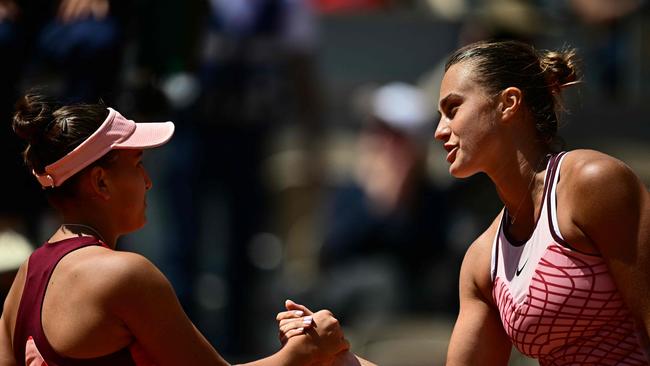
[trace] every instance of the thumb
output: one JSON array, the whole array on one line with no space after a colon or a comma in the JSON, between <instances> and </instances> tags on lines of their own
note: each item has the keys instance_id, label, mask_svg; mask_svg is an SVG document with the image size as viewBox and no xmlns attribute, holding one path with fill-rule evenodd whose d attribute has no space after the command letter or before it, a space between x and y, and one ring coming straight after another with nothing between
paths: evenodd
<instances>
[{"instance_id":1,"label":"thumb","mask_svg":"<svg viewBox=\"0 0 650 366\"><path fill-rule=\"evenodd\" d=\"M289 299L285 301L285 306L287 310L302 310L304 315L311 315L314 313L313 312L303 305L298 304Z\"/></svg>"}]
</instances>

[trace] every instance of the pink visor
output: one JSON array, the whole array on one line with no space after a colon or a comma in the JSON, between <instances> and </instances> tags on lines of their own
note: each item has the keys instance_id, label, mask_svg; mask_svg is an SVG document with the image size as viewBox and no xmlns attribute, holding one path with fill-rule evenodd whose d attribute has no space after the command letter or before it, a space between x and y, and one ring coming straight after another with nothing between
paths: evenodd
<instances>
[{"instance_id":1,"label":"pink visor","mask_svg":"<svg viewBox=\"0 0 650 366\"><path fill-rule=\"evenodd\" d=\"M106 119L96 131L72 151L57 161L45 167L44 174L33 173L44 188L58 187L69 178L97 160L113 149L143 149L156 147L165 144L172 136L174 132L174 126L173 122L138 123L127 119L114 109L108 107L109 113Z\"/></svg>"}]
</instances>

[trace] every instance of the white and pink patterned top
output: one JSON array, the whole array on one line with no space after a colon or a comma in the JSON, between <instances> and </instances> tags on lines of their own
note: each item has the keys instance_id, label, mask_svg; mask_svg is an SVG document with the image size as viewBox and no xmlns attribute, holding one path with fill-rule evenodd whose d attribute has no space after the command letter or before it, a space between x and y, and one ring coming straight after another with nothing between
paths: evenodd
<instances>
[{"instance_id":1,"label":"white and pink patterned top","mask_svg":"<svg viewBox=\"0 0 650 366\"><path fill-rule=\"evenodd\" d=\"M507 212L504 212L493 246L492 263L493 297L498 308L503 326L512 342L522 354L538 359L541 365L649 365L638 339L635 324L624 302L602 257L579 252L564 241L558 226L556 202L556 190L560 169L565 153L550 157L546 174L542 210L534 231L529 239L520 243L508 239L505 231Z\"/></svg>"}]
</instances>

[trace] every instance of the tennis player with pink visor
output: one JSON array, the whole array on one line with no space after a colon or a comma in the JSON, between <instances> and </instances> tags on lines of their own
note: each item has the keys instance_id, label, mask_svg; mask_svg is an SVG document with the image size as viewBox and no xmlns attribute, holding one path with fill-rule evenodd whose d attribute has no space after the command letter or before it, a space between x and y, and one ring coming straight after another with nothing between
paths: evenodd
<instances>
[{"instance_id":1,"label":"tennis player with pink visor","mask_svg":"<svg viewBox=\"0 0 650 366\"><path fill-rule=\"evenodd\" d=\"M173 136L173 122L137 123L124 117L117 111L99 104L59 105L38 94L28 94L19 100L13 120L13 130L28 143L23 155L26 164L43 188L50 203L61 216L62 224L45 243L22 264L5 302L0 323L0 366L195 365L229 365L195 327L183 311L168 280L149 260L137 254L114 250L118 237L139 229L145 224L146 194L152 183L142 163L142 150L163 145ZM328 359L349 347L335 318L327 310L313 314L303 336L295 337L275 354L249 365L304 365Z\"/></svg>"},{"instance_id":2,"label":"tennis player with pink visor","mask_svg":"<svg viewBox=\"0 0 650 366\"><path fill-rule=\"evenodd\" d=\"M124 117L117 111L109 107L108 117L96 131L75 149L54 163L45 167L45 174L39 174L33 171L39 182L44 188L60 186L66 180L100 158L113 149L143 149L157 147L164 144L172 137L174 130L173 122L155 123L137 123Z\"/></svg>"}]
</instances>

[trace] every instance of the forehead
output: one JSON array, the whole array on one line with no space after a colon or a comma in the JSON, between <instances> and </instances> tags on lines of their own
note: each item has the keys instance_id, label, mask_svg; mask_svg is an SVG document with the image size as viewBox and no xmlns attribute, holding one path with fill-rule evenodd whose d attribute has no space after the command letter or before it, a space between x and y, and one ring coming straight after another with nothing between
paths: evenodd
<instances>
[{"instance_id":1,"label":"forehead","mask_svg":"<svg viewBox=\"0 0 650 366\"><path fill-rule=\"evenodd\" d=\"M118 149L117 151L116 149L117 160L122 161L128 161L135 160L140 159L143 153L143 150L139 149Z\"/></svg>"},{"instance_id":2,"label":"forehead","mask_svg":"<svg viewBox=\"0 0 650 366\"><path fill-rule=\"evenodd\" d=\"M465 61L453 65L445 72L440 89L440 99L441 103L449 94L466 95L478 92L482 92L482 89L473 77L474 68L471 62Z\"/></svg>"}]
</instances>

